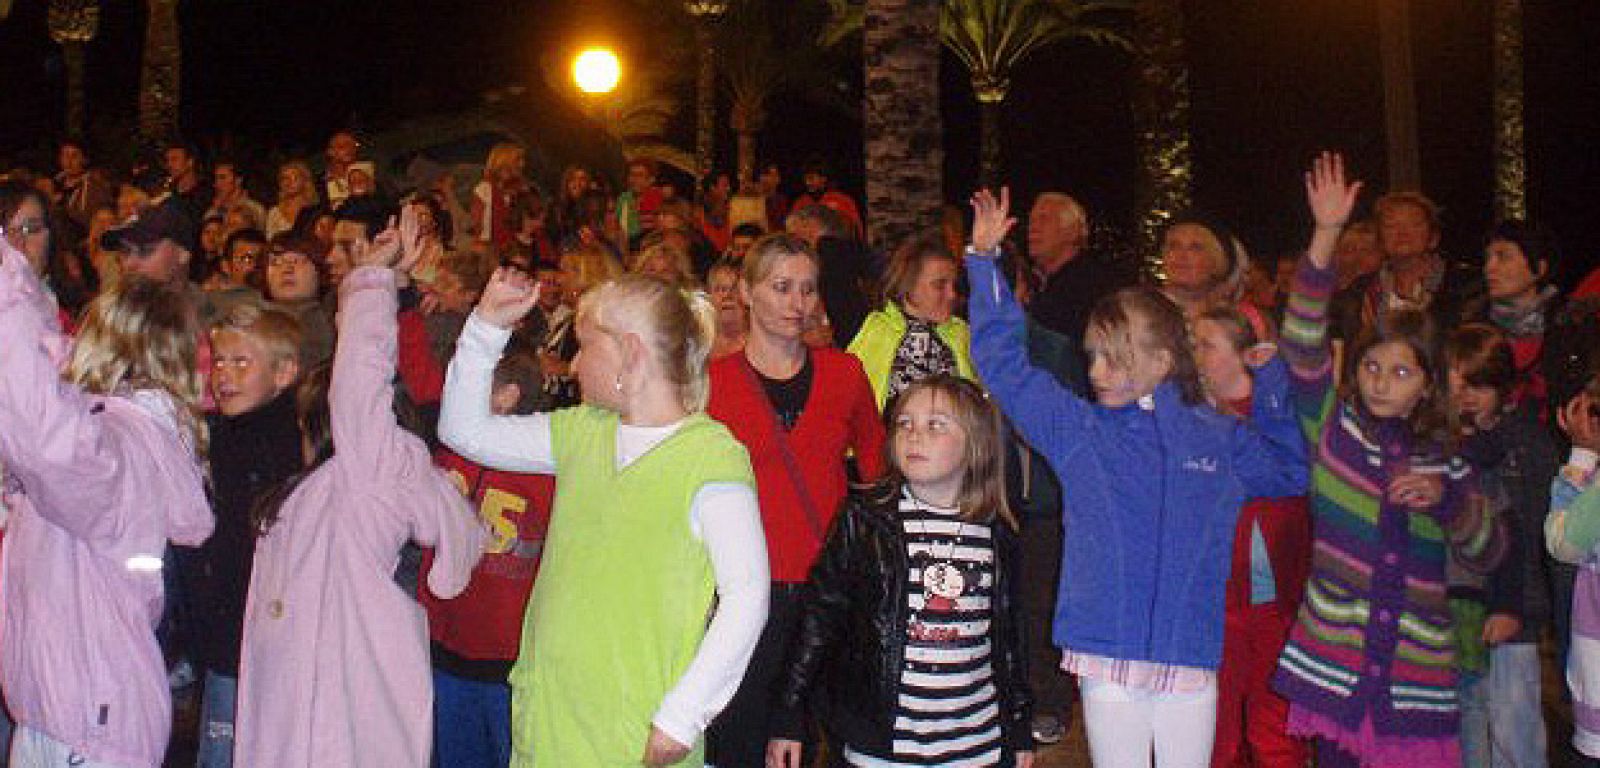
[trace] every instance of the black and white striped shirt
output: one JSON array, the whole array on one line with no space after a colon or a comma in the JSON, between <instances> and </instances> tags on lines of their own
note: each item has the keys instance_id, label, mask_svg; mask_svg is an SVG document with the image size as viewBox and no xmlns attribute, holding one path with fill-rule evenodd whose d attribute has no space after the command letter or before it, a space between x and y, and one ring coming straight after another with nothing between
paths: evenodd
<instances>
[{"instance_id":1,"label":"black and white striped shirt","mask_svg":"<svg viewBox=\"0 0 1600 768\"><path fill-rule=\"evenodd\" d=\"M908 497L901 500L901 516L910 567L907 594L909 613L905 659L901 672L893 730L891 756L871 756L846 748L845 756L850 765L871 768L936 765L956 767L996 765L1003 757L998 692L993 678L990 634L994 577L994 550L990 525L960 522L957 510L930 507ZM924 588L924 573L936 576L945 565L953 566L961 576ZM953 588L959 580L959 594Z\"/></svg>"}]
</instances>

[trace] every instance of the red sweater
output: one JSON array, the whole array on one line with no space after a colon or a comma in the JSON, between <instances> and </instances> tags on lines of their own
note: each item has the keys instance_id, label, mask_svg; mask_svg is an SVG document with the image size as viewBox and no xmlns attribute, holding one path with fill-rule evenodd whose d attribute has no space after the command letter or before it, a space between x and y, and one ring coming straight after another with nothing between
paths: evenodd
<instances>
[{"instance_id":1,"label":"red sweater","mask_svg":"<svg viewBox=\"0 0 1600 768\"><path fill-rule=\"evenodd\" d=\"M864 480L876 480L884 470L883 446L885 435L869 383L857 358L834 348L810 349L813 372L812 384L802 415L786 437L812 502L816 505L814 522L807 513L788 470L777 436L777 422L771 406L744 354L732 354L714 361L710 367L711 393L707 413L723 423L748 450L756 478L759 501L767 542L772 581L804 582L832 520L847 492L845 458L852 450Z\"/></svg>"},{"instance_id":2,"label":"red sweater","mask_svg":"<svg viewBox=\"0 0 1600 768\"><path fill-rule=\"evenodd\" d=\"M493 536L465 591L452 600L439 600L425 587L434 552L424 550L418 598L427 612L431 637L435 643L464 658L478 660L511 660L517 658L524 615L540 560L554 493L554 476L488 471L444 449L434 459L476 508Z\"/></svg>"},{"instance_id":3,"label":"red sweater","mask_svg":"<svg viewBox=\"0 0 1600 768\"><path fill-rule=\"evenodd\" d=\"M398 313L398 374L408 394L416 405L423 406L437 404L441 401L446 367L433 354L424 316L416 309L406 309Z\"/></svg>"}]
</instances>

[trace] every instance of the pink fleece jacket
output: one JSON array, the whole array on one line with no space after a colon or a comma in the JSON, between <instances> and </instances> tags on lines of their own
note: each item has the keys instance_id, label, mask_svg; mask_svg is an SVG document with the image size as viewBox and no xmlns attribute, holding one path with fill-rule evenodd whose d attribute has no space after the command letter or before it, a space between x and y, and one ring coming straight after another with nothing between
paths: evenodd
<instances>
[{"instance_id":1,"label":"pink fleece jacket","mask_svg":"<svg viewBox=\"0 0 1600 768\"><path fill-rule=\"evenodd\" d=\"M175 405L162 393L136 392L127 397L89 395L62 381L56 362L66 347L52 303L20 253L0 247L0 429L0 462L7 466L6 499L10 512L0 577L0 678L11 713L18 722L63 743L90 761L137 768L160 766L170 733L171 707L166 670L153 632L163 608L162 556L168 542L197 546L214 528L195 455L174 417Z\"/></svg>"},{"instance_id":2,"label":"pink fleece jacket","mask_svg":"<svg viewBox=\"0 0 1600 768\"><path fill-rule=\"evenodd\" d=\"M462 496L434 465L424 442L399 427L392 410L397 343L395 281L391 270L371 267L355 270L343 281L330 398L335 455L300 484L283 506L279 520L257 544L242 640L235 762L239 768L297 768L313 766L427 767L431 754L432 692L427 627L423 608L392 579L401 548L409 539L436 550L427 585L436 596L449 599L464 590L488 536Z\"/></svg>"}]
</instances>

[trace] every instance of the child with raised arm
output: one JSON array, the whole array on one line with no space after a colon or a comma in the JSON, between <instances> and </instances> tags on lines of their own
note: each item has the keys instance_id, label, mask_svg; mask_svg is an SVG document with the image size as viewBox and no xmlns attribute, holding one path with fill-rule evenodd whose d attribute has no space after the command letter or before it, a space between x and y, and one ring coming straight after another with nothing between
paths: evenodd
<instances>
[{"instance_id":1,"label":"child with raised arm","mask_svg":"<svg viewBox=\"0 0 1600 768\"><path fill-rule=\"evenodd\" d=\"M1303 446L1287 402L1287 378L1280 363L1257 370L1249 423L1219 414L1205 405L1182 311L1155 289L1123 289L1100 302L1091 314L1085 340L1096 404L1078 397L1027 360L1023 314L996 265L1000 241L1016 221L1008 217L1009 195L1003 190L998 200L986 190L976 194L972 245L967 255L976 368L1000 405L1062 480L1065 512L1064 554L1054 624L1054 641L1064 652L1062 667L1080 680L1091 757L1100 768L1149 765L1153 750L1157 766L1204 766L1211 757L1223 632L1224 593L1238 512L1245 498L1287 496L1302 492L1306 481Z\"/></svg>"},{"instance_id":2,"label":"child with raised arm","mask_svg":"<svg viewBox=\"0 0 1600 768\"><path fill-rule=\"evenodd\" d=\"M432 687L427 626L423 608L392 578L403 546L410 541L433 548L434 560L426 582L435 596L452 597L465 588L488 538L476 515L433 460L423 440L400 423L396 410L397 289L416 250L401 247L399 233L387 231L373 245L358 239L350 251L354 268L340 285L339 332L333 364L315 369L299 388L297 408L305 437L306 469L259 500L255 516L259 537L245 611L240 664L235 763L242 768L309 768L313 766L372 766L422 768L431 764ZM414 231L414 213L407 211L404 229Z\"/></svg>"},{"instance_id":3,"label":"child with raised arm","mask_svg":"<svg viewBox=\"0 0 1600 768\"><path fill-rule=\"evenodd\" d=\"M912 382L890 405L889 475L881 482L847 498L810 573L800 626L781 685L767 763L774 768L800 768L807 708L820 718L848 765L887 768L902 766L1031 766L1034 757L1019 581L1017 523L1006 503L1004 426L998 412L975 384L941 373Z\"/></svg>"},{"instance_id":4,"label":"child with raised arm","mask_svg":"<svg viewBox=\"0 0 1600 768\"><path fill-rule=\"evenodd\" d=\"M1289 731L1315 740L1317 764L1323 768L1363 765L1407 765L1416 768L1441 768L1460 765L1458 700L1453 629L1446 589L1446 559L1479 574L1493 566L1504 545L1463 461L1452 454L1445 409L1442 339L1424 312L1389 312L1348 348L1340 386L1335 387L1328 341L1328 304L1336 283L1332 251L1362 185L1346 182L1342 157L1324 153L1306 175L1305 188L1316 229L1294 283L1279 345L1293 372L1292 399L1312 448L1313 557L1304 603L1274 678L1274 687L1290 701Z\"/></svg>"},{"instance_id":5,"label":"child with raised arm","mask_svg":"<svg viewBox=\"0 0 1600 768\"><path fill-rule=\"evenodd\" d=\"M525 619L520 656L511 673L513 700L513 765L563 767L700 764L700 735L736 690L766 619L769 581L767 556L748 455L726 429L703 413L708 391L706 364L714 334L714 311L703 295L684 292L655 278L626 275L585 292L577 311L578 356L572 361L585 404L548 414L493 416L490 405L493 369L514 324L534 306L538 293L526 275L506 268L496 272L462 334L447 376L440 426L442 441L471 461L493 468L556 475L558 489L540 569Z\"/></svg>"},{"instance_id":6,"label":"child with raised arm","mask_svg":"<svg viewBox=\"0 0 1600 768\"><path fill-rule=\"evenodd\" d=\"M173 720L167 674L154 633L164 602L163 555L169 542L195 546L212 534L213 520L205 496L199 457L204 451L204 429L197 412L201 386L195 363L197 331L194 311L184 290L131 277L90 304L74 344L59 333L56 308L24 256L0 237L0 454L9 516L0 579L0 684L18 726L10 752L13 766L160 767Z\"/></svg>"}]
</instances>

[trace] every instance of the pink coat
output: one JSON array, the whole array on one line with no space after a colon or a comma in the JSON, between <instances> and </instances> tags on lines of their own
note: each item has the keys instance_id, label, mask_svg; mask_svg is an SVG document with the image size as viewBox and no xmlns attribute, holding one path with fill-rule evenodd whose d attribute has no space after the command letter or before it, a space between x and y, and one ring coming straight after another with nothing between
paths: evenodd
<instances>
[{"instance_id":1,"label":"pink coat","mask_svg":"<svg viewBox=\"0 0 1600 768\"><path fill-rule=\"evenodd\" d=\"M238 768L284 768L340 766L427 767L431 753L432 693L427 624L422 607L392 579L401 548L409 539L436 550L427 584L434 594L449 599L464 590L488 536L462 496L433 464L424 442L399 427L392 410L397 352L396 292L391 270L362 267L343 281L330 400L335 455L301 483L284 505L278 522L257 544L243 632L235 758Z\"/></svg>"},{"instance_id":2,"label":"pink coat","mask_svg":"<svg viewBox=\"0 0 1600 768\"><path fill-rule=\"evenodd\" d=\"M7 468L5 495L10 514L0 571L0 682L15 720L71 747L90 761L133 767L159 767L170 735L171 708L166 671L154 634L164 600L161 561L167 542L196 546L210 535L214 522L204 495L201 470L163 395L148 392L126 397L91 396L61 381L56 362L65 346L53 305L21 255L6 248L0 268L0 458Z\"/></svg>"}]
</instances>

